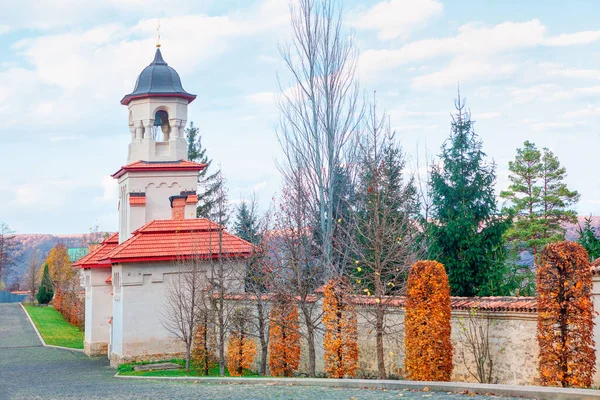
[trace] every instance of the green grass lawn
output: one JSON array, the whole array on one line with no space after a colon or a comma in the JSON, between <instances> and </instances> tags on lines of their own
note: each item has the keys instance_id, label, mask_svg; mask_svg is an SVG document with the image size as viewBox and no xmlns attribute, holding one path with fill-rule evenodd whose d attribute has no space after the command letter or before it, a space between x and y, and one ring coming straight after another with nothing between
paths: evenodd
<instances>
[{"instance_id":1,"label":"green grass lawn","mask_svg":"<svg viewBox=\"0 0 600 400\"><path fill-rule=\"evenodd\" d=\"M133 371L133 366L141 364L151 364L149 363L139 363L123 364L118 367L118 371L119 375L136 376L146 376L169 377L196 376L204 376L200 371L196 371L192 366L189 375L185 370L185 360L181 359L173 359L169 362L177 363L183 367L177 370L167 370L145 371ZM209 377L219 377L219 366L215 365L209 372ZM245 370L243 377L259 377L259 375L249 370ZM225 376L230 377L226 367L225 372Z\"/></svg>"},{"instance_id":2,"label":"green grass lawn","mask_svg":"<svg viewBox=\"0 0 600 400\"><path fill-rule=\"evenodd\" d=\"M83 349L84 333L78 328L73 326L63 319L62 315L51 306L42 307L25 304L23 304L44 340L46 344L77 349Z\"/></svg>"}]
</instances>

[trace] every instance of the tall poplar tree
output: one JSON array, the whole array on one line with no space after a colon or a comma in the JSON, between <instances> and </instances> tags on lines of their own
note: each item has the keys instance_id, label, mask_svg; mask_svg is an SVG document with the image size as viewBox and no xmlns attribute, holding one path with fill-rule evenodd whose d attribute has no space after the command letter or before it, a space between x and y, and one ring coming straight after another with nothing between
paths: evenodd
<instances>
[{"instance_id":1,"label":"tall poplar tree","mask_svg":"<svg viewBox=\"0 0 600 400\"><path fill-rule=\"evenodd\" d=\"M569 190L563 181L566 176L566 169L560 165L559 160L549 149L545 148L539 151L534 143L526 141L523 148L517 149L517 154L514 161L509 161L509 178L511 183L506 191L501 192L500 196L509 202L507 209L516 215L514 224L506 234L506 238L516 250L527 250L533 253L535 263L542 248L548 243L565 240L565 232L564 223L575 223L577 219L577 213L569 208L578 201L580 196L578 192Z\"/></svg>"},{"instance_id":2,"label":"tall poplar tree","mask_svg":"<svg viewBox=\"0 0 600 400\"><path fill-rule=\"evenodd\" d=\"M452 294L459 296L490 295L503 294L503 284L505 272L505 251L503 241L503 235L510 225L510 217L498 214L494 186L496 181L495 164L486 163L481 141L474 131L473 124L459 93L459 98L455 101L456 113L451 124L451 135L443 145L440 163L433 167L431 177L432 221L429 225L429 257L443 263L447 270Z\"/></svg>"},{"instance_id":3,"label":"tall poplar tree","mask_svg":"<svg viewBox=\"0 0 600 400\"><path fill-rule=\"evenodd\" d=\"M199 128L195 127L192 120L189 127L185 129L188 147L188 160L207 165L198 175L199 192L197 194L198 200L197 213L197 217L207 218L214 220L218 219L215 215L215 204L219 202L218 195L221 191L220 190L221 181L218 177L221 169L209 174L209 170L213 159L209 159L206 153L206 149L202 146Z\"/></svg>"}]
</instances>

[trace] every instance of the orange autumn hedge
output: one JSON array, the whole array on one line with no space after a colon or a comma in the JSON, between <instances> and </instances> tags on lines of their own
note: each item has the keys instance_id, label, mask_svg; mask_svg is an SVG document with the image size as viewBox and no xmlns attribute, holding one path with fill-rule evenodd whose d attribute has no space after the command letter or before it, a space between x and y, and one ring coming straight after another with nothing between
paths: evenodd
<instances>
[{"instance_id":1,"label":"orange autumn hedge","mask_svg":"<svg viewBox=\"0 0 600 400\"><path fill-rule=\"evenodd\" d=\"M291 377L294 371L298 370L300 358L300 340L298 316L298 310L291 300L288 296L279 295L273 305L270 316L269 361L269 367L273 376L280 376Z\"/></svg>"},{"instance_id":2,"label":"orange autumn hedge","mask_svg":"<svg viewBox=\"0 0 600 400\"><path fill-rule=\"evenodd\" d=\"M405 339L406 356L405 361L405 367L408 378L413 380L428 381L450 381L453 366L452 361L451 328L450 322L451 310L449 281L444 266L436 261L418 261L412 267L409 274L406 298Z\"/></svg>"},{"instance_id":3,"label":"orange autumn hedge","mask_svg":"<svg viewBox=\"0 0 600 400\"><path fill-rule=\"evenodd\" d=\"M325 327L325 332L323 340L324 352L325 371L330 378L342 378L346 376L354 377L356 372L358 361L357 326L357 317L354 307L348 300L349 289L345 281L336 279L331 279L327 284L324 291L323 308L323 315L322 320Z\"/></svg>"},{"instance_id":4,"label":"orange autumn hedge","mask_svg":"<svg viewBox=\"0 0 600 400\"><path fill-rule=\"evenodd\" d=\"M209 375L210 371L217 363L217 359L215 355L216 341L214 335L214 327L209 320L208 315L205 314L200 316L200 321L196 328L193 344L192 355L192 362L196 370L200 372L204 375Z\"/></svg>"},{"instance_id":5,"label":"orange autumn hedge","mask_svg":"<svg viewBox=\"0 0 600 400\"><path fill-rule=\"evenodd\" d=\"M540 351L539 360L540 380L543 385L570 387L590 387L595 369L595 346L593 338L593 319L594 313L591 295L593 285L588 255L584 248L579 244L570 242L559 242L547 245L542 252L540 263L537 270L538 306L538 340Z\"/></svg>"},{"instance_id":6,"label":"orange autumn hedge","mask_svg":"<svg viewBox=\"0 0 600 400\"><path fill-rule=\"evenodd\" d=\"M250 369L254 360L256 352L256 346L254 341L245 332L235 331L230 334L228 345L228 371L231 376L242 376L245 369Z\"/></svg>"}]
</instances>

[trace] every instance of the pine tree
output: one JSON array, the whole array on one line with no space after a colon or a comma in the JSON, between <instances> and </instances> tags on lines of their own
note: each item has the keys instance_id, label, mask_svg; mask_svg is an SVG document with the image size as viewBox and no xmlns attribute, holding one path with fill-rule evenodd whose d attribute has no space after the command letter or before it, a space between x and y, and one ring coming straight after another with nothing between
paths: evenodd
<instances>
[{"instance_id":1,"label":"pine tree","mask_svg":"<svg viewBox=\"0 0 600 400\"><path fill-rule=\"evenodd\" d=\"M210 174L208 172L212 163L212 159L209 159L206 153L206 149L202 146L199 128L195 127L192 121L186 131L186 135L188 143L188 160L206 165L204 169L199 173L198 181L199 185L197 213L197 217L207 218L215 221L215 204L219 202L218 195L220 188L221 182L219 178L220 173L220 169Z\"/></svg>"},{"instance_id":2,"label":"pine tree","mask_svg":"<svg viewBox=\"0 0 600 400\"><path fill-rule=\"evenodd\" d=\"M578 229L579 237L577 241L588 253L590 262L596 260L600 255L600 237L599 233L596 228L592 224L592 217L585 217L584 225L582 228L580 224Z\"/></svg>"},{"instance_id":3,"label":"pine tree","mask_svg":"<svg viewBox=\"0 0 600 400\"><path fill-rule=\"evenodd\" d=\"M575 191L570 191L563 181L566 176L566 169L560 166L558 159L549 149L545 148L540 152L534 143L526 141L523 148L517 150L517 154L514 161L509 162L510 179L511 183L508 189L499 195L510 203L507 209L516 216L514 225L506 232L506 237L513 247L518 250L527 250L533 253L535 262L540 251L546 244L564 240L566 230L562 224L566 222L571 223L576 222L576 212L568 209L579 200L579 194Z\"/></svg>"},{"instance_id":4,"label":"pine tree","mask_svg":"<svg viewBox=\"0 0 600 400\"><path fill-rule=\"evenodd\" d=\"M50 277L48 263L44 264L43 274L40 287L36 296L39 304L48 304L52 299L54 295L53 286L52 281Z\"/></svg>"},{"instance_id":5,"label":"pine tree","mask_svg":"<svg viewBox=\"0 0 600 400\"><path fill-rule=\"evenodd\" d=\"M429 257L438 261L445 265L449 278L452 294L458 296L490 295L503 294L502 284L505 272L505 254L503 235L510 225L510 218L499 215L497 211L494 185L496 180L495 165L486 163L481 141L473 129L473 122L460 97L454 102L457 112L452 121L450 138L443 144L440 164L434 167L431 175L432 209L433 222L429 224Z\"/></svg>"}]
</instances>

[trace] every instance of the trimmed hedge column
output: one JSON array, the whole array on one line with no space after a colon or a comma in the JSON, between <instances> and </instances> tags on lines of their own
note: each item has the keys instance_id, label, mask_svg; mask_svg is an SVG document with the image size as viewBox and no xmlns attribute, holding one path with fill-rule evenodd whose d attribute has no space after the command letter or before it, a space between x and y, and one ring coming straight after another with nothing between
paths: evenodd
<instances>
[{"instance_id":1,"label":"trimmed hedge column","mask_svg":"<svg viewBox=\"0 0 600 400\"><path fill-rule=\"evenodd\" d=\"M448 277L444 267L440 262L426 260L416 262L412 267L409 274L406 301L405 334L405 343L406 353L405 366L407 377L412 380L425 381L450 381L453 367L452 359L451 328L450 322L451 314L450 291Z\"/></svg>"}]
</instances>

